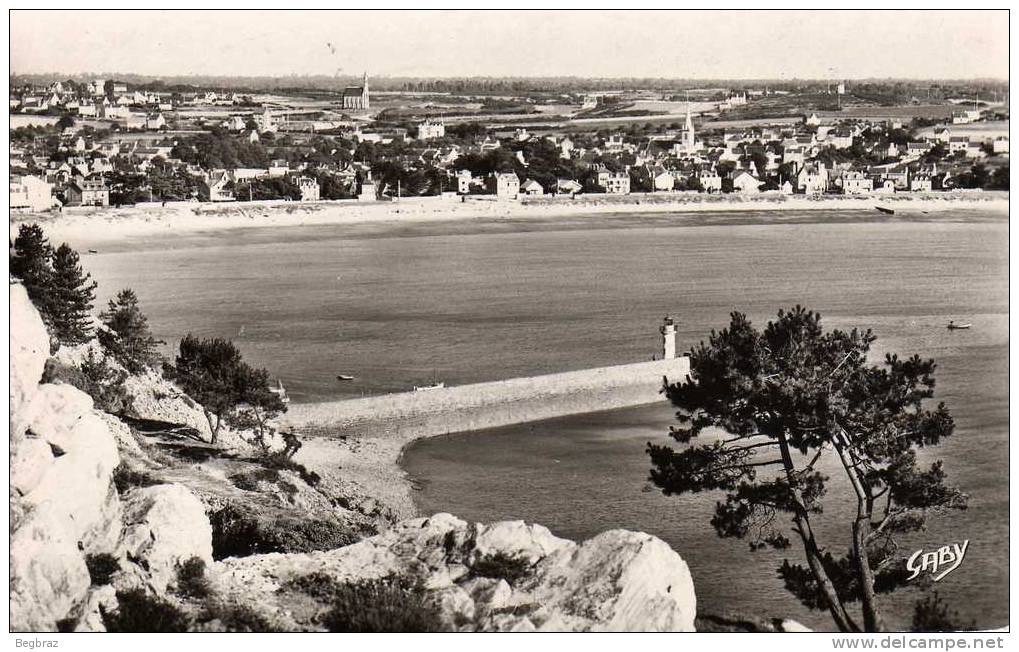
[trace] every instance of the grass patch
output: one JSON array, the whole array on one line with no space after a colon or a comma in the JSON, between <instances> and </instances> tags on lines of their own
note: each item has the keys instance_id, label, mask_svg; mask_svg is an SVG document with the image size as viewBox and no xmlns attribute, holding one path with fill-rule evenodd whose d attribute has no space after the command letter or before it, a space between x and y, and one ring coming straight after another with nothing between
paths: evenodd
<instances>
[{"instance_id":1,"label":"grass patch","mask_svg":"<svg viewBox=\"0 0 1019 652\"><path fill-rule=\"evenodd\" d=\"M355 542L358 537L346 527L334 520L304 518L281 511L271 514L262 513L230 503L210 516L213 533L213 558L218 559L274 552L309 552L319 550L330 550Z\"/></svg>"},{"instance_id":2,"label":"grass patch","mask_svg":"<svg viewBox=\"0 0 1019 652\"><path fill-rule=\"evenodd\" d=\"M481 577L495 579L501 579L512 585L527 576L531 568L531 564L525 559L521 557L516 557L501 551L494 554L485 555L477 559L471 566L471 577Z\"/></svg>"},{"instance_id":3,"label":"grass patch","mask_svg":"<svg viewBox=\"0 0 1019 652\"><path fill-rule=\"evenodd\" d=\"M190 620L180 608L165 600L151 596L141 589L130 590L117 592L118 608L112 614L102 613L107 632L173 633L189 631Z\"/></svg>"},{"instance_id":4,"label":"grass patch","mask_svg":"<svg viewBox=\"0 0 1019 652\"><path fill-rule=\"evenodd\" d=\"M265 633L282 631L277 628L262 614L247 606L226 604L218 601L211 601L206 603L205 610L201 618L203 622L218 620L223 628L229 632L252 633Z\"/></svg>"},{"instance_id":5,"label":"grass patch","mask_svg":"<svg viewBox=\"0 0 1019 652\"><path fill-rule=\"evenodd\" d=\"M239 473L229 476L229 479L234 486L246 491L259 491L259 483L277 484L280 479L280 475L278 470L269 468L263 468Z\"/></svg>"},{"instance_id":6,"label":"grass patch","mask_svg":"<svg viewBox=\"0 0 1019 652\"><path fill-rule=\"evenodd\" d=\"M179 565L177 569L176 593L182 597L200 600L208 598L211 592L209 582L206 576L206 565L204 560L198 557L191 557Z\"/></svg>"},{"instance_id":7,"label":"grass patch","mask_svg":"<svg viewBox=\"0 0 1019 652\"><path fill-rule=\"evenodd\" d=\"M93 586L101 586L110 584L113 575L120 570L120 564L118 559L109 553L88 554L85 559L88 572Z\"/></svg>"},{"instance_id":8,"label":"grass patch","mask_svg":"<svg viewBox=\"0 0 1019 652\"><path fill-rule=\"evenodd\" d=\"M436 632L445 631L437 606L418 585L396 578L386 578L338 585L333 600L333 605L322 621L329 631L350 633L357 632Z\"/></svg>"},{"instance_id":9,"label":"grass patch","mask_svg":"<svg viewBox=\"0 0 1019 652\"><path fill-rule=\"evenodd\" d=\"M164 483L162 481L145 471L140 471L130 468L123 461L114 469L113 480L116 488L119 494L124 494L133 487L144 487L158 485Z\"/></svg>"},{"instance_id":10,"label":"grass patch","mask_svg":"<svg viewBox=\"0 0 1019 652\"><path fill-rule=\"evenodd\" d=\"M342 590L342 585L331 575L320 570L293 578L284 583L282 589L302 593L318 601L325 602L332 602Z\"/></svg>"}]
</instances>

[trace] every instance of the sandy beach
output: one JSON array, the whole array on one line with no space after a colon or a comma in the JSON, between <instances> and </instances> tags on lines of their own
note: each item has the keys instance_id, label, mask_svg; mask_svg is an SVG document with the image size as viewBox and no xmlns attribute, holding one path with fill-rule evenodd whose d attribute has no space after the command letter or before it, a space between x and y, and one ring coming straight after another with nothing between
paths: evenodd
<instances>
[{"instance_id":1,"label":"sandy beach","mask_svg":"<svg viewBox=\"0 0 1019 652\"><path fill-rule=\"evenodd\" d=\"M704 217L722 213L873 210L875 206L888 207L905 216L964 210L1008 212L1008 192L935 192L901 194L809 197L764 193L754 196L671 193L561 197L534 197L513 201L499 201L487 196L461 201L457 198L433 197L408 198L397 201L363 202L348 200L300 203L285 201L245 202L215 204L188 202L142 204L118 208L71 207L57 213L11 213L10 232L15 235L19 224L34 222L42 224L52 241L99 242L130 238L190 234L237 229L337 225L364 227L368 225L408 226L442 222L479 222L510 219L549 224L565 218L592 216L607 220L636 214L659 215L677 213Z\"/></svg>"}]
</instances>

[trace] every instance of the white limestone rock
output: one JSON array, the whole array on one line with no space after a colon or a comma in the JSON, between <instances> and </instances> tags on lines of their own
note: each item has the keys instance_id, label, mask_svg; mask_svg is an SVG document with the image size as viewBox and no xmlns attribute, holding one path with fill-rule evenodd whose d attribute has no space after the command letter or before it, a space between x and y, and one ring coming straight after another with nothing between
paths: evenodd
<instances>
[{"instance_id":1,"label":"white limestone rock","mask_svg":"<svg viewBox=\"0 0 1019 652\"><path fill-rule=\"evenodd\" d=\"M21 419L23 405L29 395L35 393L49 355L49 336L38 312L31 303L23 286L19 284L10 284L10 350L9 354L10 372L10 399L11 433L12 442L19 441L23 435L26 425Z\"/></svg>"},{"instance_id":2,"label":"white limestone rock","mask_svg":"<svg viewBox=\"0 0 1019 652\"><path fill-rule=\"evenodd\" d=\"M11 539L10 558L11 582L11 631L53 631L84 599L91 583L84 557L89 553L108 552L114 548L120 529L120 503L112 482L112 474L119 461L116 443L104 421L92 409L91 398L71 386L39 384L49 351L49 337L39 315L20 285L11 286L11 432Z\"/></svg>"},{"instance_id":3,"label":"white limestone rock","mask_svg":"<svg viewBox=\"0 0 1019 652\"><path fill-rule=\"evenodd\" d=\"M178 565L193 557L201 558L209 567L212 563L212 531L202 503L188 488L178 484L166 484L132 489L126 496L123 519L125 525L118 553L144 572L139 573L156 592L165 592L168 586L175 583Z\"/></svg>"},{"instance_id":4,"label":"white limestone rock","mask_svg":"<svg viewBox=\"0 0 1019 652\"><path fill-rule=\"evenodd\" d=\"M554 537L546 528L515 522L482 525L470 524L444 513L402 522L385 533L336 550L303 554L269 554L223 560L214 566L213 584L226 599L271 614L286 614L288 629L313 630L322 627L316 618L327 605L308 606L306 596L295 596L293 580L316 573L338 583L391 576L405 577L422 584L440 606L442 620L463 631L693 631L697 603L691 576L683 559L660 539L646 534L617 530L606 532L580 544ZM471 564L496 555L524 560L525 570L520 578L483 577Z\"/></svg>"}]
</instances>

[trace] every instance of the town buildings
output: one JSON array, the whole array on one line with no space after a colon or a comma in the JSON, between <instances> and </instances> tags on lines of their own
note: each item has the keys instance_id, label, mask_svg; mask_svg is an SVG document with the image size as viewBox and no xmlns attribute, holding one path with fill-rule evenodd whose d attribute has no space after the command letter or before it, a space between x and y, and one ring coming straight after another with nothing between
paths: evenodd
<instances>
[{"instance_id":1,"label":"town buildings","mask_svg":"<svg viewBox=\"0 0 1019 652\"><path fill-rule=\"evenodd\" d=\"M447 194L496 196L501 198L588 193L674 192L803 194L932 191L973 181L967 173L978 160L993 172L1007 164L1009 141L1000 131L860 118L807 112L803 123L713 126L711 118L695 125L690 102L681 123L608 121L588 129L577 124L565 129L491 119L477 119L476 129L447 130L431 106L416 116L396 122L368 115L368 82L365 74L362 85L344 90L341 109L310 112L285 100L220 91L166 92L96 80L89 84L59 82L19 88L12 96L11 111L50 126L62 115L73 116L77 124L50 130L44 140L25 133L11 149L12 196L22 194L20 177L33 175L53 187L50 194L87 205L102 204L102 193L87 187L106 176L107 193L124 202L152 196L150 178L164 176L157 188L171 188L175 198L214 201L248 200L254 196L279 195L313 201L320 198L375 200L380 197ZM754 102L761 92L728 91L727 108ZM992 111L956 111L967 120L994 120ZM615 93L597 109L610 109L626 93ZM574 112L583 94L570 96ZM492 169L518 174L490 175ZM939 175L930 169L945 162Z\"/></svg>"}]
</instances>

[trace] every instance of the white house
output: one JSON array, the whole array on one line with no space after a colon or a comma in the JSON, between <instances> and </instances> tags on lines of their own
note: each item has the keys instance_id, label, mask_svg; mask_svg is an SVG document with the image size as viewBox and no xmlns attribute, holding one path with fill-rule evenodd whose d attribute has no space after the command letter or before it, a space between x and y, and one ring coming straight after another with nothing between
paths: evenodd
<instances>
[{"instance_id":1,"label":"white house","mask_svg":"<svg viewBox=\"0 0 1019 652\"><path fill-rule=\"evenodd\" d=\"M907 142L907 155L913 157L918 157L928 152L931 148L930 144L924 141Z\"/></svg>"},{"instance_id":2,"label":"white house","mask_svg":"<svg viewBox=\"0 0 1019 652\"><path fill-rule=\"evenodd\" d=\"M911 175L909 183L909 190L913 192L931 192L933 187L932 180L932 175L924 170L915 174Z\"/></svg>"},{"instance_id":3,"label":"white house","mask_svg":"<svg viewBox=\"0 0 1019 652\"><path fill-rule=\"evenodd\" d=\"M369 170L365 179L361 182L360 191L357 198L360 201L374 201L378 198L377 187L371 176L371 172Z\"/></svg>"},{"instance_id":4,"label":"white house","mask_svg":"<svg viewBox=\"0 0 1019 652\"><path fill-rule=\"evenodd\" d=\"M702 191L710 193L716 193L721 191L722 185L722 180L713 167L709 169L703 169L699 171L697 177Z\"/></svg>"},{"instance_id":5,"label":"white house","mask_svg":"<svg viewBox=\"0 0 1019 652\"><path fill-rule=\"evenodd\" d=\"M317 180L312 177L304 176L300 176L293 180L301 192L301 201L318 201L320 198L320 186Z\"/></svg>"},{"instance_id":6,"label":"white house","mask_svg":"<svg viewBox=\"0 0 1019 652\"><path fill-rule=\"evenodd\" d=\"M880 194L894 194L896 191L895 181L890 178L885 178L883 179L878 179L874 185L874 192ZM875 183L873 179L871 183Z\"/></svg>"},{"instance_id":7,"label":"white house","mask_svg":"<svg viewBox=\"0 0 1019 652\"><path fill-rule=\"evenodd\" d=\"M430 120L426 120L417 126L417 138L420 140L425 140L433 138L442 138L445 134L445 127L443 122Z\"/></svg>"},{"instance_id":8,"label":"white house","mask_svg":"<svg viewBox=\"0 0 1019 652\"><path fill-rule=\"evenodd\" d=\"M578 193L582 190L582 186L578 181L571 179L557 179L556 188L556 194L563 194L574 195Z\"/></svg>"},{"instance_id":9,"label":"white house","mask_svg":"<svg viewBox=\"0 0 1019 652\"><path fill-rule=\"evenodd\" d=\"M498 173L493 175L495 195L501 199L515 199L519 196L521 188L519 179L516 174L512 173Z\"/></svg>"},{"instance_id":10,"label":"white house","mask_svg":"<svg viewBox=\"0 0 1019 652\"><path fill-rule=\"evenodd\" d=\"M456 176L457 180L457 192L462 195L466 195L470 193L470 187L473 180L472 173L468 170L464 169L457 172Z\"/></svg>"},{"instance_id":11,"label":"white house","mask_svg":"<svg viewBox=\"0 0 1019 652\"><path fill-rule=\"evenodd\" d=\"M828 172L822 161L802 166L797 174L796 181L797 188L806 194L822 194L827 190L828 184Z\"/></svg>"},{"instance_id":12,"label":"white house","mask_svg":"<svg viewBox=\"0 0 1019 652\"><path fill-rule=\"evenodd\" d=\"M645 166L644 174L653 191L669 191L673 189L675 185L675 177L661 165Z\"/></svg>"},{"instance_id":13,"label":"white house","mask_svg":"<svg viewBox=\"0 0 1019 652\"><path fill-rule=\"evenodd\" d=\"M268 168L268 176L271 178L276 178L286 176L290 171L288 162L284 160L272 160Z\"/></svg>"},{"instance_id":14,"label":"white house","mask_svg":"<svg viewBox=\"0 0 1019 652\"><path fill-rule=\"evenodd\" d=\"M520 193L527 196L544 196L544 188L536 181L532 179L527 179L524 183L520 185Z\"/></svg>"},{"instance_id":15,"label":"white house","mask_svg":"<svg viewBox=\"0 0 1019 652\"><path fill-rule=\"evenodd\" d=\"M1005 154L1009 153L1009 138L1006 136L998 136L993 142L993 152L996 154Z\"/></svg>"},{"instance_id":16,"label":"white house","mask_svg":"<svg viewBox=\"0 0 1019 652\"><path fill-rule=\"evenodd\" d=\"M842 183L843 193L848 195L857 194L867 194L873 192L873 180L862 172L856 171L848 171L842 175Z\"/></svg>"},{"instance_id":17,"label":"white house","mask_svg":"<svg viewBox=\"0 0 1019 652\"><path fill-rule=\"evenodd\" d=\"M756 177L744 169L733 173L732 180L733 192L740 194L755 194L760 192L760 187L763 183Z\"/></svg>"},{"instance_id":18,"label":"white house","mask_svg":"<svg viewBox=\"0 0 1019 652\"><path fill-rule=\"evenodd\" d=\"M965 136L953 136L949 138L948 148L950 153L965 152L969 144L969 138Z\"/></svg>"},{"instance_id":19,"label":"white house","mask_svg":"<svg viewBox=\"0 0 1019 652\"><path fill-rule=\"evenodd\" d=\"M222 122L222 127L230 131L243 131L246 127L246 120L241 116L233 116Z\"/></svg>"},{"instance_id":20,"label":"white house","mask_svg":"<svg viewBox=\"0 0 1019 652\"><path fill-rule=\"evenodd\" d=\"M43 211L53 207L55 200L52 195L53 185L38 177L29 175L10 175L10 211Z\"/></svg>"},{"instance_id":21,"label":"white house","mask_svg":"<svg viewBox=\"0 0 1019 652\"><path fill-rule=\"evenodd\" d=\"M146 115L145 128L149 130L158 130L167 127L167 123L164 117L160 112Z\"/></svg>"},{"instance_id":22,"label":"white house","mask_svg":"<svg viewBox=\"0 0 1019 652\"><path fill-rule=\"evenodd\" d=\"M611 194L628 194L630 191L630 176L625 172L611 172L606 169L598 171L596 184L606 193Z\"/></svg>"},{"instance_id":23,"label":"white house","mask_svg":"<svg viewBox=\"0 0 1019 652\"><path fill-rule=\"evenodd\" d=\"M829 133L824 143L832 145L836 149L847 149L853 145L853 137L851 134L843 132Z\"/></svg>"},{"instance_id":24,"label":"white house","mask_svg":"<svg viewBox=\"0 0 1019 652\"><path fill-rule=\"evenodd\" d=\"M235 198L233 192L228 187L231 182L230 174L225 170L215 170L210 173L208 178L203 182L203 186L209 197L209 201L213 202L234 201Z\"/></svg>"}]
</instances>

